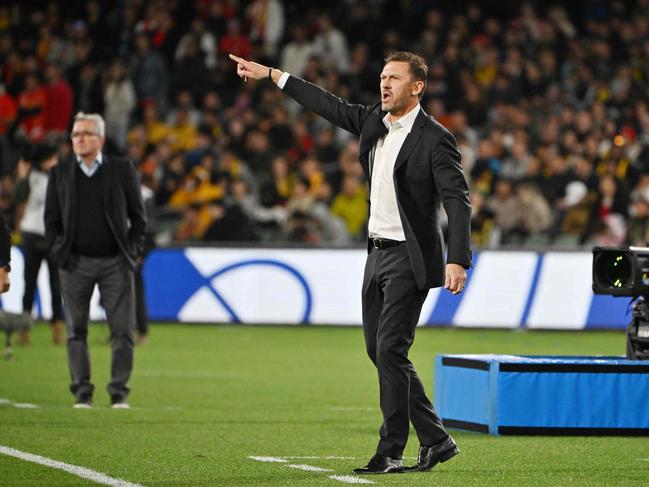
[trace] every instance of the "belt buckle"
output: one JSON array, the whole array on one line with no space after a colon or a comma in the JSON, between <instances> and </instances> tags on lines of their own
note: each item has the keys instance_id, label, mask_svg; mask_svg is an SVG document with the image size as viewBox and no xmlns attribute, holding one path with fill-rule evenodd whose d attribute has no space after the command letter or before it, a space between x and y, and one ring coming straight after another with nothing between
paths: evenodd
<instances>
[{"instance_id":1,"label":"belt buckle","mask_svg":"<svg viewBox=\"0 0 649 487\"><path fill-rule=\"evenodd\" d=\"M381 242L382 244L381 239L377 238L372 238L372 241L374 249L380 250L382 247Z\"/></svg>"}]
</instances>

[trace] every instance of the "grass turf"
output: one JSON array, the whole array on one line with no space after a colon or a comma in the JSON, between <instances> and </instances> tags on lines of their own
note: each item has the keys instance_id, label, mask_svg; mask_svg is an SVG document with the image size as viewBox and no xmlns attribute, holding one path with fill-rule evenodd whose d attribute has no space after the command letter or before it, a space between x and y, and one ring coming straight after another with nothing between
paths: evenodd
<instances>
[{"instance_id":1,"label":"grass turf","mask_svg":"<svg viewBox=\"0 0 649 487\"><path fill-rule=\"evenodd\" d=\"M68 375L64 348L51 345L48 327L40 325L34 330L31 347L17 348L12 362L0 361L0 398L39 405L39 409L22 409L0 404L0 444L149 486L278 485L345 485L327 477L332 474L345 475L368 460L375 448L380 420L375 372L364 354L361 328L304 327L197 326L179 325L153 326L150 343L136 350L130 410L111 410L105 388L110 367L105 325L91 326L90 338L96 406L91 410L72 410L73 399L67 390ZM646 485L649 478L649 441L645 438L601 437L496 437L455 431L454 435L463 452L457 457L430 472L372 477L376 485L504 486L535 485ZM532 332L488 330L419 329L411 356L429 392L432 388L432 364L435 353L504 353L574 355L623 353L625 336L620 332ZM92 484L61 471L0 455L0 485L59 486ZM276 463L250 461L249 456L340 456L344 459L293 459L289 461L332 469L333 473L304 472ZM414 459L418 445L414 433L404 455Z\"/></svg>"}]
</instances>

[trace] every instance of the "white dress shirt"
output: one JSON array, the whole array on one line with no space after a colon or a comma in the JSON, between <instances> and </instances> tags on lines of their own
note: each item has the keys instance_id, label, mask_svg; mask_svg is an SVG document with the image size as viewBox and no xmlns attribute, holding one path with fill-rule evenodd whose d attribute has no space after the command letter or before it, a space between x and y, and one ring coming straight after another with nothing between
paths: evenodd
<instances>
[{"instance_id":1,"label":"white dress shirt","mask_svg":"<svg viewBox=\"0 0 649 487\"><path fill-rule=\"evenodd\" d=\"M91 166L87 166L84 161L77 156L77 161L81 169L87 177L92 177L103 163L103 157L101 152L99 152L96 159Z\"/></svg>"},{"instance_id":2,"label":"white dress shirt","mask_svg":"<svg viewBox=\"0 0 649 487\"><path fill-rule=\"evenodd\" d=\"M368 226L369 237L374 237L405 241L405 235L399 214L393 176L396 159L401 148L407 136L411 131L421 107L418 103L412 110L392 124L387 113L382 120L388 130L387 134L377 141L373 149L373 164L371 170L370 214ZM285 71L278 80L277 87L283 89L290 75Z\"/></svg>"},{"instance_id":3,"label":"white dress shirt","mask_svg":"<svg viewBox=\"0 0 649 487\"><path fill-rule=\"evenodd\" d=\"M391 123L388 114L383 118L383 122L388 129L388 133L378 140L373 150L373 163L371 171L370 214L368 226L369 237L385 238L394 240L405 241L405 236L399 213L393 175L395 163L399 152L407 136L410 132L421 107L418 103L412 110L395 122Z\"/></svg>"}]
</instances>

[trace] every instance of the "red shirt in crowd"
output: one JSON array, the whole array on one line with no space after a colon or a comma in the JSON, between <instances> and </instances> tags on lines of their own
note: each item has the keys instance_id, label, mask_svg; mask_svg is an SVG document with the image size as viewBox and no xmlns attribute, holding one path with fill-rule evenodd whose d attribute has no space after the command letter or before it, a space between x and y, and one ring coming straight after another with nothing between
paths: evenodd
<instances>
[{"instance_id":1,"label":"red shirt in crowd","mask_svg":"<svg viewBox=\"0 0 649 487\"><path fill-rule=\"evenodd\" d=\"M18 98L18 104L19 108L22 112L19 127L30 140L37 142L44 140L46 132L46 115L46 90L39 85L36 89L22 91Z\"/></svg>"},{"instance_id":2,"label":"red shirt in crowd","mask_svg":"<svg viewBox=\"0 0 649 487\"><path fill-rule=\"evenodd\" d=\"M73 104L73 93L71 88L66 80L61 79L51 84L47 85L46 92L46 110L45 114L46 118L45 126L47 131L56 131L63 132L67 131L72 116Z\"/></svg>"},{"instance_id":3,"label":"red shirt in crowd","mask_svg":"<svg viewBox=\"0 0 649 487\"><path fill-rule=\"evenodd\" d=\"M5 135L14 122L17 114L17 107L16 103L9 93L4 93L0 94L0 135Z\"/></svg>"}]
</instances>

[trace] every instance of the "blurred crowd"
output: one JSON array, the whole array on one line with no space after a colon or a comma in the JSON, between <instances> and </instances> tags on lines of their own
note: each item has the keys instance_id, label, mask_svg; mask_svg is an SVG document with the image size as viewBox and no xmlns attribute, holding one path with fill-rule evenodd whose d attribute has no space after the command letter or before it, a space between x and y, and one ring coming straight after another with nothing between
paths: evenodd
<instances>
[{"instance_id":1,"label":"blurred crowd","mask_svg":"<svg viewBox=\"0 0 649 487\"><path fill-rule=\"evenodd\" d=\"M126 155L136 163L149 199L152 236L158 245L180 242L288 242L339 246L362 242L366 239L367 189L358 161L357 139L296 105L269 81L241 81L227 53L252 58L307 79L352 102L371 104L377 100L379 75L385 55L393 50L410 50L425 56L431 71L421 106L451 130L458 140L473 205L472 233L475 246L566 246L644 244L649 238L649 0L570 2L549 1L501 2L346 0L339 2L270 0L168 0L62 1L0 5L0 208L13 221L20 208L14 196L17 170L27 148L36 144L56 147L60 158L70 154L68 132L73 114L78 111L102 113L107 123L108 152Z\"/></svg>"}]
</instances>

